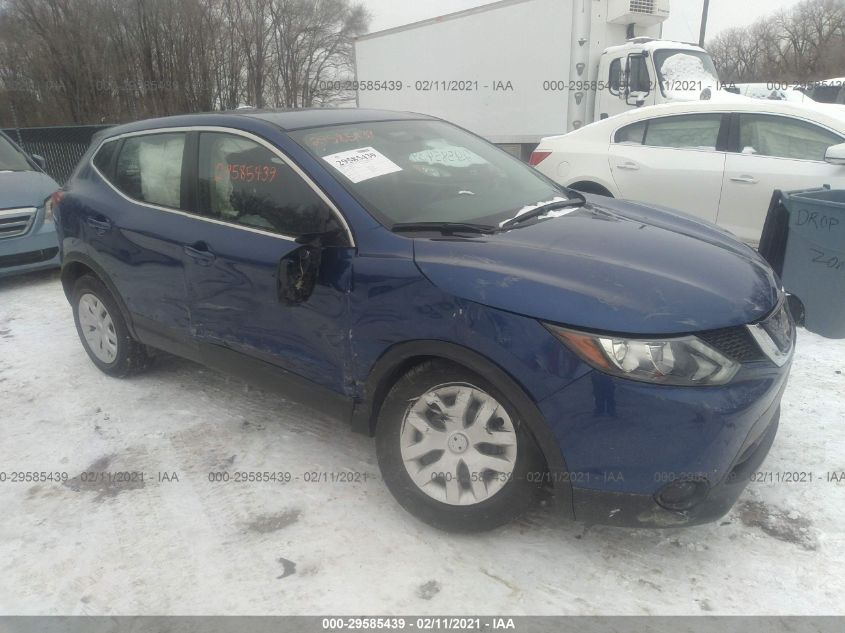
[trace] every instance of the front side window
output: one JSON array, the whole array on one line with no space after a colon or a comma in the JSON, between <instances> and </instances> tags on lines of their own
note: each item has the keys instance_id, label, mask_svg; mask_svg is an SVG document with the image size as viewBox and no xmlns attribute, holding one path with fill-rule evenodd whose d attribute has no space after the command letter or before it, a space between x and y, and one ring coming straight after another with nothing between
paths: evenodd
<instances>
[{"instance_id":1,"label":"front side window","mask_svg":"<svg viewBox=\"0 0 845 633\"><path fill-rule=\"evenodd\" d=\"M244 137L223 133L201 133L199 147L199 213L223 221L295 237L310 234L336 233L341 230L338 219L323 200L284 160L264 146Z\"/></svg>"},{"instance_id":2,"label":"front side window","mask_svg":"<svg viewBox=\"0 0 845 633\"><path fill-rule=\"evenodd\" d=\"M740 150L744 153L800 160L818 161L823 162L828 148L843 142L843 139L836 134L813 124L780 116L752 115L741 114L740 119Z\"/></svg>"},{"instance_id":3,"label":"front side window","mask_svg":"<svg viewBox=\"0 0 845 633\"><path fill-rule=\"evenodd\" d=\"M643 93L648 94L651 90L651 82L646 58L640 55L633 55L629 57L629 93Z\"/></svg>"},{"instance_id":4,"label":"front side window","mask_svg":"<svg viewBox=\"0 0 845 633\"><path fill-rule=\"evenodd\" d=\"M182 169L185 143L185 133L161 133L126 138L119 154L114 176L114 185L126 195L139 201L171 208L181 208Z\"/></svg>"},{"instance_id":5,"label":"front side window","mask_svg":"<svg viewBox=\"0 0 845 633\"><path fill-rule=\"evenodd\" d=\"M649 122L645 137L645 145L655 147L675 148L680 149L716 150L722 121L722 114L698 114L655 119Z\"/></svg>"},{"instance_id":6,"label":"front side window","mask_svg":"<svg viewBox=\"0 0 845 633\"><path fill-rule=\"evenodd\" d=\"M22 152L2 135L0 135L0 171L36 171Z\"/></svg>"},{"instance_id":7,"label":"front side window","mask_svg":"<svg viewBox=\"0 0 845 633\"><path fill-rule=\"evenodd\" d=\"M611 94L619 95L622 87L622 61L620 57L611 62L609 70L609 77L608 84Z\"/></svg>"},{"instance_id":8,"label":"front side window","mask_svg":"<svg viewBox=\"0 0 845 633\"><path fill-rule=\"evenodd\" d=\"M299 130L289 134L313 155L378 219L387 226L409 222L458 222L493 225L512 217L522 208L566 196L562 190L535 170L480 138L444 122L427 120L375 122Z\"/></svg>"}]
</instances>

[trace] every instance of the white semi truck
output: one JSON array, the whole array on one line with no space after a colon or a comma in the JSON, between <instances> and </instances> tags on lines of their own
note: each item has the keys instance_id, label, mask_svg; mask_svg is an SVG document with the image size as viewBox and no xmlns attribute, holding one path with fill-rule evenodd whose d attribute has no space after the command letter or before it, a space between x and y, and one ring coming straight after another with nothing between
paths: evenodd
<instances>
[{"instance_id":1,"label":"white semi truck","mask_svg":"<svg viewBox=\"0 0 845 633\"><path fill-rule=\"evenodd\" d=\"M562 133L635 107L675 100L705 98L719 88L718 76L710 56L698 46L660 40L662 25L669 15L669 0L503 0L491 4L359 37L355 43L357 104L362 107L412 111L434 115L462 125L525 159L542 137Z\"/></svg>"}]
</instances>

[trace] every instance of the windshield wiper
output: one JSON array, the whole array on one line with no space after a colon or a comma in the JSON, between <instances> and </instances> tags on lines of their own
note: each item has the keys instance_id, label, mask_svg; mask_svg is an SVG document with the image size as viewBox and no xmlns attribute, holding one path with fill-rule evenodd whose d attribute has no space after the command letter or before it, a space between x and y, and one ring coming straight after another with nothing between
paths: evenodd
<instances>
[{"instance_id":1,"label":"windshield wiper","mask_svg":"<svg viewBox=\"0 0 845 633\"><path fill-rule=\"evenodd\" d=\"M449 234L456 233L466 233L489 234L496 232L496 228L492 226L479 224L455 222L438 222L411 222L394 224L391 229L394 232L413 232L436 231Z\"/></svg>"},{"instance_id":2,"label":"windshield wiper","mask_svg":"<svg viewBox=\"0 0 845 633\"><path fill-rule=\"evenodd\" d=\"M500 224L501 229L506 229L543 215L552 211L567 208L580 207L586 205L586 200L583 195L573 190L567 190L568 194L573 197L567 200L557 201L552 202L542 205L515 217L505 221Z\"/></svg>"}]
</instances>

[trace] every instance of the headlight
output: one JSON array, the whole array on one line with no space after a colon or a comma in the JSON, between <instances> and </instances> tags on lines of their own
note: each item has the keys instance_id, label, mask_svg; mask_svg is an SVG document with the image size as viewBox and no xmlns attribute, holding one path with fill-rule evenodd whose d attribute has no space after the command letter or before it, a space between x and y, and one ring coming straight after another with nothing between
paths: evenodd
<instances>
[{"instance_id":1,"label":"headlight","mask_svg":"<svg viewBox=\"0 0 845 633\"><path fill-rule=\"evenodd\" d=\"M64 193L59 189L44 201L45 215L45 222L54 222L55 220L56 209L63 199Z\"/></svg>"},{"instance_id":2,"label":"headlight","mask_svg":"<svg viewBox=\"0 0 845 633\"><path fill-rule=\"evenodd\" d=\"M544 324L548 329L586 362L595 368L612 375L638 381L679 386L706 386L723 385L730 381L739 370L740 364L728 358L694 336L662 339L632 339L583 333L548 324Z\"/></svg>"},{"instance_id":3,"label":"headlight","mask_svg":"<svg viewBox=\"0 0 845 633\"><path fill-rule=\"evenodd\" d=\"M44 219L45 222L54 222L54 205L51 196L45 200L43 205L45 210L45 214Z\"/></svg>"}]
</instances>

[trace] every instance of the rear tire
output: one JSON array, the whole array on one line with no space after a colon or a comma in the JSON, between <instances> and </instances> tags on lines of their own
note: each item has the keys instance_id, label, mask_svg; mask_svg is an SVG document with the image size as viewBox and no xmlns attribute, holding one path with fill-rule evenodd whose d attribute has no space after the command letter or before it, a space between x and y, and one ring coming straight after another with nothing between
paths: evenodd
<instances>
[{"instance_id":1,"label":"rear tire","mask_svg":"<svg viewBox=\"0 0 845 633\"><path fill-rule=\"evenodd\" d=\"M152 358L146 347L132 338L121 312L115 300L104 284L93 275L84 275L75 282L71 298L75 325L82 344L93 363L103 372L113 377L125 377L142 371L150 365Z\"/></svg>"},{"instance_id":2,"label":"rear tire","mask_svg":"<svg viewBox=\"0 0 845 633\"><path fill-rule=\"evenodd\" d=\"M510 522L532 506L537 497L544 468L544 462L534 440L512 405L496 387L477 374L449 362L437 360L421 363L399 379L386 397L379 414L376 436L378 462L386 485L403 508L426 523L446 531L473 532L490 530Z\"/></svg>"}]
</instances>

